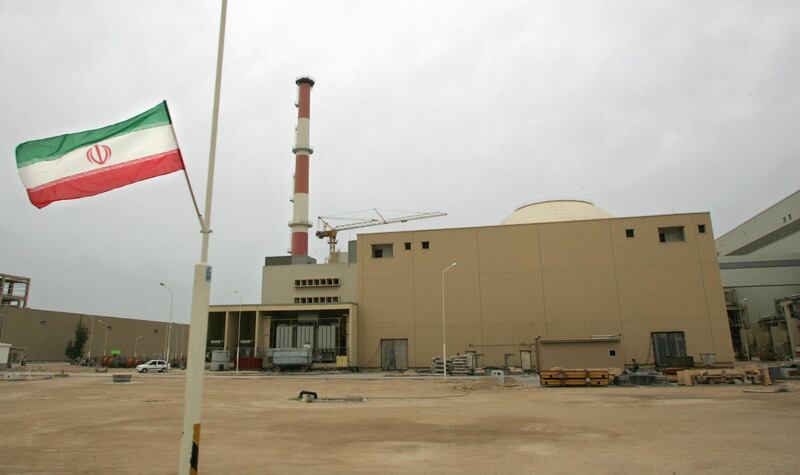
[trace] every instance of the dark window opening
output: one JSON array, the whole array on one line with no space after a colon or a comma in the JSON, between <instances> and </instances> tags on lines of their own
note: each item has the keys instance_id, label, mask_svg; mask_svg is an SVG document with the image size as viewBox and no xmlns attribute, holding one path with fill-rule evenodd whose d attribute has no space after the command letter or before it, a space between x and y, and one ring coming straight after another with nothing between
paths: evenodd
<instances>
[{"instance_id":1,"label":"dark window opening","mask_svg":"<svg viewBox=\"0 0 800 475\"><path fill-rule=\"evenodd\" d=\"M676 226L674 227L662 227L658 228L659 238L660 243L670 242L674 242L685 241L684 228L683 226Z\"/></svg>"},{"instance_id":2,"label":"dark window opening","mask_svg":"<svg viewBox=\"0 0 800 475\"><path fill-rule=\"evenodd\" d=\"M411 242L405 242L404 245L405 250L411 250L412 247Z\"/></svg>"},{"instance_id":3,"label":"dark window opening","mask_svg":"<svg viewBox=\"0 0 800 475\"><path fill-rule=\"evenodd\" d=\"M613 350L609 350L609 356L616 356L616 351L612 349Z\"/></svg>"},{"instance_id":4,"label":"dark window opening","mask_svg":"<svg viewBox=\"0 0 800 475\"><path fill-rule=\"evenodd\" d=\"M371 246L372 250L372 258L389 258L393 257L393 244L389 243L387 244L374 244Z\"/></svg>"},{"instance_id":5,"label":"dark window opening","mask_svg":"<svg viewBox=\"0 0 800 475\"><path fill-rule=\"evenodd\" d=\"M634 229L626 229L625 232L627 238L633 238L634 236Z\"/></svg>"},{"instance_id":6,"label":"dark window opening","mask_svg":"<svg viewBox=\"0 0 800 475\"><path fill-rule=\"evenodd\" d=\"M428 249L430 248L430 244L429 241L422 241L421 245L422 249Z\"/></svg>"},{"instance_id":7,"label":"dark window opening","mask_svg":"<svg viewBox=\"0 0 800 475\"><path fill-rule=\"evenodd\" d=\"M698 227L698 232L702 234L706 232L705 224L699 224Z\"/></svg>"}]
</instances>

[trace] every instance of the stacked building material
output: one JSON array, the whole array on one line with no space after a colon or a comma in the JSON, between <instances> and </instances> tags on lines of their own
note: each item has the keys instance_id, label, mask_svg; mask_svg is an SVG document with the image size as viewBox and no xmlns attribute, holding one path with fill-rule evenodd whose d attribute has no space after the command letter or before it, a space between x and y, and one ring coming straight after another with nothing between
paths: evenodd
<instances>
[{"instance_id":1,"label":"stacked building material","mask_svg":"<svg viewBox=\"0 0 800 475\"><path fill-rule=\"evenodd\" d=\"M470 361L471 356L465 355L459 355L452 358L452 363L451 370L453 375L461 375L461 376L474 374L473 366Z\"/></svg>"},{"instance_id":2,"label":"stacked building material","mask_svg":"<svg viewBox=\"0 0 800 475\"><path fill-rule=\"evenodd\" d=\"M441 357L433 357L431 364L431 373L438 374L443 374L443 365ZM446 365L447 366L446 370L448 374L452 374L453 366L453 357L447 357Z\"/></svg>"},{"instance_id":3,"label":"stacked building material","mask_svg":"<svg viewBox=\"0 0 800 475\"><path fill-rule=\"evenodd\" d=\"M678 371L677 376L678 384L683 385L708 384L727 384L744 383L770 385L771 381L768 368L748 367L743 368L713 369L699 369Z\"/></svg>"},{"instance_id":4,"label":"stacked building material","mask_svg":"<svg viewBox=\"0 0 800 475\"><path fill-rule=\"evenodd\" d=\"M448 375L449 374L460 376L470 375L474 375L474 366L471 361L472 355L458 355L456 356L447 356L447 366L446 370ZM431 372L434 374L442 374L443 370L441 357L433 357L431 364Z\"/></svg>"},{"instance_id":5,"label":"stacked building material","mask_svg":"<svg viewBox=\"0 0 800 475\"><path fill-rule=\"evenodd\" d=\"M550 370L545 370L540 373L540 384L543 386L554 386L563 387L568 386L572 387L583 386L608 386L610 379L609 369L594 369L590 368L576 369L553 368Z\"/></svg>"}]
</instances>

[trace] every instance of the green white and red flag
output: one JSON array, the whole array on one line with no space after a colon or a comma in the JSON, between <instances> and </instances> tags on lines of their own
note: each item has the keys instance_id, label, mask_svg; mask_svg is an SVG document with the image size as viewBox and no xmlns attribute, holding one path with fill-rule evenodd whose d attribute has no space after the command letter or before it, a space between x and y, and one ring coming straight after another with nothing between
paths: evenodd
<instances>
[{"instance_id":1,"label":"green white and red flag","mask_svg":"<svg viewBox=\"0 0 800 475\"><path fill-rule=\"evenodd\" d=\"M122 122L102 128L25 142L16 147L16 159L18 171L32 204L41 208L55 201L75 199L91 196L143 180L163 175L184 169L184 164L174 133L166 102L162 102L149 110Z\"/></svg>"}]
</instances>

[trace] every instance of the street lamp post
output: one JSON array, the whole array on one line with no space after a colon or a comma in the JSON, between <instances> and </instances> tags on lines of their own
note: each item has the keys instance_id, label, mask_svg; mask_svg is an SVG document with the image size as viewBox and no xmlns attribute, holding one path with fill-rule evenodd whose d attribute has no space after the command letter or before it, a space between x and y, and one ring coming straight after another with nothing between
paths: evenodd
<instances>
[{"instance_id":1,"label":"street lamp post","mask_svg":"<svg viewBox=\"0 0 800 475\"><path fill-rule=\"evenodd\" d=\"M174 295L170 288L161 281L160 284L164 289L168 291L170 295L170 311L167 338L166 350L165 351L167 364L169 367L170 356L170 352L171 334L173 319L173 307Z\"/></svg>"},{"instance_id":2,"label":"street lamp post","mask_svg":"<svg viewBox=\"0 0 800 475\"><path fill-rule=\"evenodd\" d=\"M240 339L241 333L241 307L242 309L241 295L238 290L234 290L234 294L238 295L239 301L238 321L237 330L237 337L236 360L236 372L239 372L240 344L241 338Z\"/></svg>"},{"instance_id":3,"label":"street lamp post","mask_svg":"<svg viewBox=\"0 0 800 475\"><path fill-rule=\"evenodd\" d=\"M106 326L105 334L104 337L103 356L106 356L107 350L107 341L108 331L110 330L111 326L99 319L98 320L98 321Z\"/></svg>"},{"instance_id":4,"label":"street lamp post","mask_svg":"<svg viewBox=\"0 0 800 475\"><path fill-rule=\"evenodd\" d=\"M740 337L744 347L745 355L747 361L750 361L749 349L747 344L746 335L744 331L744 319L742 311L742 304L748 300L747 296L746 298L738 301L740 324L741 324L739 332L740 332Z\"/></svg>"},{"instance_id":5,"label":"street lamp post","mask_svg":"<svg viewBox=\"0 0 800 475\"><path fill-rule=\"evenodd\" d=\"M93 332L95 324L95 316L92 316L91 330L90 332L89 347L88 352L87 359L91 359L92 355L93 336Z\"/></svg>"},{"instance_id":6,"label":"street lamp post","mask_svg":"<svg viewBox=\"0 0 800 475\"><path fill-rule=\"evenodd\" d=\"M137 351L138 343L139 340L144 337L144 335L140 335L135 339L134 352L134 357L135 359L138 355Z\"/></svg>"},{"instance_id":7,"label":"street lamp post","mask_svg":"<svg viewBox=\"0 0 800 475\"><path fill-rule=\"evenodd\" d=\"M446 335L445 312L445 273L449 270L458 265L456 261L455 261L442 271L442 311L443 347L443 361L442 359L443 367L443 380L446 381L447 379L446 364Z\"/></svg>"}]
</instances>

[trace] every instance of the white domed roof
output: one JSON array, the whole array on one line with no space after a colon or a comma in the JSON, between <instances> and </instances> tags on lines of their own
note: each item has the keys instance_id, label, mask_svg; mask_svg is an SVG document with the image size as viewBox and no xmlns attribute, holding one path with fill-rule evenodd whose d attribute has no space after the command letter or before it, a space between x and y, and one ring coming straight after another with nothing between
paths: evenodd
<instances>
[{"instance_id":1,"label":"white domed roof","mask_svg":"<svg viewBox=\"0 0 800 475\"><path fill-rule=\"evenodd\" d=\"M502 220L501 224L505 225L556 222L601 219L613 218L613 215L588 201L571 199L569 200L556 200L537 202L521 206L510 215Z\"/></svg>"}]
</instances>

